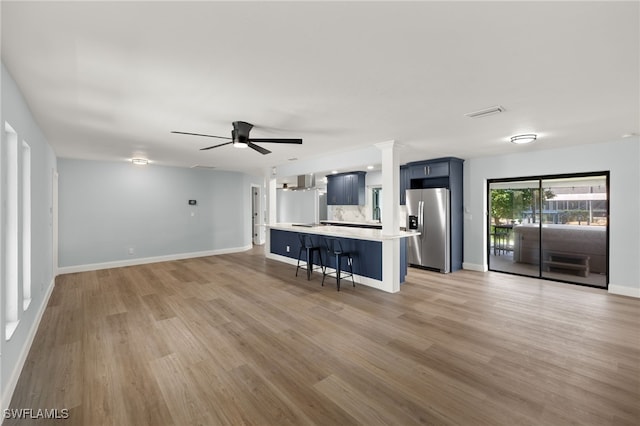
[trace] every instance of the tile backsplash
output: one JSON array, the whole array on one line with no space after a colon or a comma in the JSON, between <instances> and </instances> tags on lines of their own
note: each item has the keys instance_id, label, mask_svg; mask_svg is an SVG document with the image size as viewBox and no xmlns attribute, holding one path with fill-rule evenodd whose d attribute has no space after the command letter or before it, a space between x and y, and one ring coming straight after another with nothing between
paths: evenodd
<instances>
[{"instance_id":1,"label":"tile backsplash","mask_svg":"<svg viewBox=\"0 0 640 426\"><path fill-rule=\"evenodd\" d=\"M327 208L327 220L334 221L357 222L372 222L371 215L371 209L369 205L358 206L352 205L329 205ZM400 204L399 209L399 224L401 228L406 226L407 213L406 206Z\"/></svg>"},{"instance_id":2,"label":"tile backsplash","mask_svg":"<svg viewBox=\"0 0 640 426\"><path fill-rule=\"evenodd\" d=\"M368 210L370 210L367 205L329 205L328 210L327 219L334 221L359 222L364 222L368 221Z\"/></svg>"}]
</instances>

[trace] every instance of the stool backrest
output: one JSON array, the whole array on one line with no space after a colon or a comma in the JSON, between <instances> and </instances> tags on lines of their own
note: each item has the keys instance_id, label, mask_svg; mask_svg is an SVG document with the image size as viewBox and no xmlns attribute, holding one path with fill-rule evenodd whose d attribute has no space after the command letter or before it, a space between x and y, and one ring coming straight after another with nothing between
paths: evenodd
<instances>
[{"instance_id":1,"label":"stool backrest","mask_svg":"<svg viewBox=\"0 0 640 426\"><path fill-rule=\"evenodd\" d=\"M298 236L301 246L301 247L306 248L311 248L315 247L311 235L307 234L299 233Z\"/></svg>"},{"instance_id":2,"label":"stool backrest","mask_svg":"<svg viewBox=\"0 0 640 426\"><path fill-rule=\"evenodd\" d=\"M333 254L338 254L343 253L343 249L340 240L336 238L325 238L325 244L328 252L332 253Z\"/></svg>"}]
</instances>

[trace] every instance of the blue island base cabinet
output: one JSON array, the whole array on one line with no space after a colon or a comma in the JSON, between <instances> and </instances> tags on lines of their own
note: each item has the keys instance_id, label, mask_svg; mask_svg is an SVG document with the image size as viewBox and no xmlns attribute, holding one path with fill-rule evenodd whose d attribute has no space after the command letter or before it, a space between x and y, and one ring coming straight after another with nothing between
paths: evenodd
<instances>
[{"instance_id":1,"label":"blue island base cabinet","mask_svg":"<svg viewBox=\"0 0 640 426\"><path fill-rule=\"evenodd\" d=\"M347 238L338 238L344 251L351 253L353 260L353 273L357 283L357 276L382 281L382 242L367 240ZM270 229L270 253L290 258L297 261L300 245L298 233L294 232L275 229ZM314 244L322 246L322 259L325 265L335 270L335 257L328 255L324 241L324 236L311 234ZM407 271L406 260L406 239L402 239L400 246L400 283L404 282ZM301 260L306 262L306 252L302 251ZM347 268L345 260L341 269ZM314 263L317 263L317 257L314 257Z\"/></svg>"}]
</instances>

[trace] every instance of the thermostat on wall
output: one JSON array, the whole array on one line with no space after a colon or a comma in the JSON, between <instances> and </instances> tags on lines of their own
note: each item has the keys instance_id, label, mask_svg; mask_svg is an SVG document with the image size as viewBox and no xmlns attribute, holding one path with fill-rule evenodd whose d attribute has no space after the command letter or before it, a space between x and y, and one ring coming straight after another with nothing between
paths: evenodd
<instances>
[{"instance_id":1,"label":"thermostat on wall","mask_svg":"<svg viewBox=\"0 0 640 426\"><path fill-rule=\"evenodd\" d=\"M196 200L188 200L188 204L191 205L195 205L197 204Z\"/></svg>"}]
</instances>

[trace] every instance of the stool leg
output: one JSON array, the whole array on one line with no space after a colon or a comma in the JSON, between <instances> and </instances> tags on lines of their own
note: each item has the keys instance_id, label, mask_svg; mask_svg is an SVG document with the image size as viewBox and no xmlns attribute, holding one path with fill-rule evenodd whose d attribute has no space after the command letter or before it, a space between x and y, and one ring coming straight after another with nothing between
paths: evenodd
<instances>
[{"instance_id":1,"label":"stool leg","mask_svg":"<svg viewBox=\"0 0 640 426\"><path fill-rule=\"evenodd\" d=\"M303 247L300 247L297 262L296 272L295 276L297 277L298 275L298 271L300 267L300 260L303 249Z\"/></svg>"},{"instance_id":2,"label":"stool leg","mask_svg":"<svg viewBox=\"0 0 640 426\"><path fill-rule=\"evenodd\" d=\"M337 291L340 291L340 283L341 267L340 263L341 261L341 257L340 255L336 255L336 275Z\"/></svg>"},{"instance_id":3,"label":"stool leg","mask_svg":"<svg viewBox=\"0 0 640 426\"><path fill-rule=\"evenodd\" d=\"M353 287L355 287L355 282L353 278L353 271L352 269L353 259L350 255L347 259L349 267L349 270L351 275Z\"/></svg>"},{"instance_id":4,"label":"stool leg","mask_svg":"<svg viewBox=\"0 0 640 426\"><path fill-rule=\"evenodd\" d=\"M313 260L311 257L312 252L310 248L307 248L307 280L310 280L311 270L313 266Z\"/></svg>"}]
</instances>

